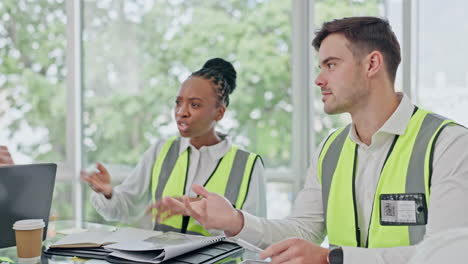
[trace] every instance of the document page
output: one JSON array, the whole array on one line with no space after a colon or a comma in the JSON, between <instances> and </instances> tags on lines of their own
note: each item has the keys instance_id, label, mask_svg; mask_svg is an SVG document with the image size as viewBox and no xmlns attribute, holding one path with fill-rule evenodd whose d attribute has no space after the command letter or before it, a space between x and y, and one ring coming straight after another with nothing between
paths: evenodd
<instances>
[{"instance_id":1,"label":"document page","mask_svg":"<svg viewBox=\"0 0 468 264\"><path fill-rule=\"evenodd\" d=\"M129 227L122 227L124 228L119 228L117 231L113 232L106 238L106 242L111 243L115 243L136 240L143 240L148 238L151 237L163 234L163 232L159 231L141 229L137 228Z\"/></svg>"},{"instance_id":2,"label":"document page","mask_svg":"<svg viewBox=\"0 0 468 264\"><path fill-rule=\"evenodd\" d=\"M90 231L79 233L70 234L59 240L49 247L54 248L69 248L92 247L98 247L109 244L128 241L137 240L143 240L153 236L163 234L159 231L147 230L129 227L125 227L114 230L116 231Z\"/></svg>"},{"instance_id":3,"label":"document page","mask_svg":"<svg viewBox=\"0 0 468 264\"><path fill-rule=\"evenodd\" d=\"M168 232L160 235L154 236L141 241L129 241L106 246L104 247L113 250L112 256L140 262L157 263L184 254L209 245L225 239L225 236L209 237Z\"/></svg>"},{"instance_id":4,"label":"document page","mask_svg":"<svg viewBox=\"0 0 468 264\"><path fill-rule=\"evenodd\" d=\"M112 232L108 231L86 231L88 232L77 233L71 234L59 240L49 247L54 248L69 248L90 247L98 247L102 246L102 244L106 242L105 239Z\"/></svg>"}]
</instances>

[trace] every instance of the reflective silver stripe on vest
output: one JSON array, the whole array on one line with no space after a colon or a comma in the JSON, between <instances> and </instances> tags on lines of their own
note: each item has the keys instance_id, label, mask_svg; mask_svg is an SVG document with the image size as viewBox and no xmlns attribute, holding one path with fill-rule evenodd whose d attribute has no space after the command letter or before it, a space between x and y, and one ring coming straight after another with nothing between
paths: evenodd
<instances>
[{"instance_id":1,"label":"reflective silver stripe on vest","mask_svg":"<svg viewBox=\"0 0 468 264\"><path fill-rule=\"evenodd\" d=\"M244 173L248 158L251 153L238 149L235 156L227 184L224 196L230 201L232 205L235 205L237 201L241 185L243 179Z\"/></svg>"},{"instance_id":2,"label":"reflective silver stripe on vest","mask_svg":"<svg viewBox=\"0 0 468 264\"><path fill-rule=\"evenodd\" d=\"M157 201L162 198L162 194L166 185L177 160L179 156L180 138L176 138L172 143L162 164L157 187L155 194L155 200ZM180 232L180 229L176 229L166 225L161 224L156 221L154 226L154 230L165 231L169 231ZM170 230L166 230L166 227L172 229Z\"/></svg>"},{"instance_id":3,"label":"reflective silver stripe on vest","mask_svg":"<svg viewBox=\"0 0 468 264\"><path fill-rule=\"evenodd\" d=\"M406 193L426 193L425 186L425 155L429 147L430 149L429 142L439 127L445 119L445 118L435 114L427 114L423 122L417 136L410 159L406 180ZM412 225L408 227L409 229L409 234L410 244L413 245L421 241L425 233L425 225Z\"/></svg>"},{"instance_id":4,"label":"reflective silver stripe on vest","mask_svg":"<svg viewBox=\"0 0 468 264\"><path fill-rule=\"evenodd\" d=\"M328 200L333 175L345 141L350 131L351 125L347 125L331 144L323 160L322 169L322 198L324 217L325 223L326 223Z\"/></svg>"},{"instance_id":5,"label":"reflective silver stripe on vest","mask_svg":"<svg viewBox=\"0 0 468 264\"><path fill-rule=\"evenodd\" d=\"M179 156L179 151L181 138L178 138L173 141L171 146L167 153L162 165L158 181L157 189L155 195L156 201L160 200L162 198L162 194L164 189L173 170Z\"/></svg>"}]
</instances>

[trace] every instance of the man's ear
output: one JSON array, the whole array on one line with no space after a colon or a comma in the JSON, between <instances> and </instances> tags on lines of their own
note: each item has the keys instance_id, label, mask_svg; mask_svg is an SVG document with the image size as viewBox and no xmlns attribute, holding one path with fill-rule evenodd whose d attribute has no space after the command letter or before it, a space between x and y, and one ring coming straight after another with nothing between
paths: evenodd
<instances>
[{"instance_id":1,"label":"man's ear","mask_svg":"<svg viewBox=\"0 0 468 264\"><path fill-rule=\"evenodd\" d=\"M366 59L367 75L368 77L372 77L376 75L379 71L383 70L384 67L383 62L383 56L381 52L377 51L372 51L372 52L368 54Z\"/></svg>"},{"instance_id":2,"label":"man's ear","mask_svg":"<svg viewBox=\"0 0 468 264\"><path fill-rule=\"evenodd\" d=\"M220 106L219 106L218 110L216 111L218 111L215 119L217 122L221 120L223 118L226 108L227 107L223 104Z\"/></svg>"}]
</instances>

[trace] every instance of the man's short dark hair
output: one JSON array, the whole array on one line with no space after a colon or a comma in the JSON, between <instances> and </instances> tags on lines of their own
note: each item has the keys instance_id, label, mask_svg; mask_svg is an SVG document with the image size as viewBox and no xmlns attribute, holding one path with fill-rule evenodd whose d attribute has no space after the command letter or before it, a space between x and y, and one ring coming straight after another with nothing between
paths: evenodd
<instances>
[{"instance_id":1,"label":"man's short dark hair","mask_svg":"<svg viewBox=\"0 0 468 264\"><path fill-rule=\"evenodd\" d=\"M398 41L387 20L376 17L348 17L350 18L336 19L329 22L325 22L320 30L316 32L316 35L312 43L313 47L317 50L319 50L321 44L324 39L331 34L336 33L342 34L350 43L350 50L356 58L360 58L364 55L376 50L382 53L384 58L384 62L388 74L391 81L394 82L398 66L401 62L400 47Z\"/></svg>"}]
</instances>

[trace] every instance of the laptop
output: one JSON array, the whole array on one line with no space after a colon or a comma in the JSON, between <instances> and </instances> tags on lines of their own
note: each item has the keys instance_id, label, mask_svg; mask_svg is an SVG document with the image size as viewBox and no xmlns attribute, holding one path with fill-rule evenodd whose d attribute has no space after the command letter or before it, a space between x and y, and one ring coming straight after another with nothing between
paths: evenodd
<instances>
[{"instance_id":1,"label":"laptop","mask_svg":"<svg viewBox=\"0 0 468 264\"><path fill-rule=\"evenodd\" d=\"M43 241L46 236L49 217L55 181L57 164L34 164L30 165L21 165L0 167L0 248L16 246L15 233L12 227L17 220L28 219L43 219L45 223Z\"/></svg>"}]
</instances>

